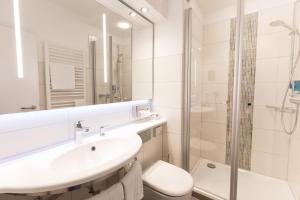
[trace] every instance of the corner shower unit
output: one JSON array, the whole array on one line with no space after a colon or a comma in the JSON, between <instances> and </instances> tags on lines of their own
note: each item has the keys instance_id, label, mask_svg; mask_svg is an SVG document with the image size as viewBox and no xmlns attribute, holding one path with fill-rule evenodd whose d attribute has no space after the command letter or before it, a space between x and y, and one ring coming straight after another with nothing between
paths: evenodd
<instances>
[{"instance_id":1,"label":"corner shower unit","mask_svg":"<svg viewBox=\"0 0 300 200\"><path fill-rule=\"evenodd\" d=\"M299 64L300 52L300 39L299 35L300 17L298 10L300 5L299 1L285 0L275 1L261 0L213 1L196 1L191 1L185 15L185 41L183 103L184 101L183 122L183 166L192 173L195 182L194 193L198 195L216 200L224 199L237 200L295 200L300 198L300 138L300 128L297 124L300 80L300 68Z\"/></svg>"}]
</instances>

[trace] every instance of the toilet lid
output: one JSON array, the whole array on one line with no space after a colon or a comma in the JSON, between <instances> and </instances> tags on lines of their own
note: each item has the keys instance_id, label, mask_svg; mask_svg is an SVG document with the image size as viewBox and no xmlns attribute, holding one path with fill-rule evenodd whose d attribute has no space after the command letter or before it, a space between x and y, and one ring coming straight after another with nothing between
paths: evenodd
<instances>
[{"instance_id":1,"label":"toilet lid","mask_svg":"<svg viewBox=\"0 0 300 200\"><path fill-rule=\"evenodd\" d=\"M184 170L180 168L160 160L161 161L158 161L144 172L143 175L143 180L145 184L157 191L161 193L169 196L178 197L183 196L187 194L192 191L193 185L194 184L193 179L189 173Z\"/></svg>"}]
</instances>

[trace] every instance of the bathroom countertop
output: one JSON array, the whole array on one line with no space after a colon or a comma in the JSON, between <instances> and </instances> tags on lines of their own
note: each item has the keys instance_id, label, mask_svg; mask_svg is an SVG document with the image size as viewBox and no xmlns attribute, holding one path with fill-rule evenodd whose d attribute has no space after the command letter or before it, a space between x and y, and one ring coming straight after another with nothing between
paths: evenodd
<instances>
[{"instance_id":1,"label":"bathroom countertop","mask_svg":"<svg viewBox=\"0 0 300 200\"><path fill-rule=\"evenodd\" d=\"M46 150L29 155L7 162L0 164L0 193L31 194L41 193L60 190L85 183L102 177L120 168L137 155L142 145L140 137L138 137L137 133L142 132L148 129L156 127L166 123L166 119L162 118L161 119L144 121L144 120L133 122L120 127L109 130L105 132L105 136L94 135L94 136L84 138L82 144L76 144L72 141ZM126 140L128 144L126 148L126 154L123 152L122 156L117 159L101 165L97 167L93 166L80 171L74 171L68 162L65 165L66 169L62 169L66 172L58 171L53 168L53 163L64 154L74 150L78 151L78 147L84 147L81 153L85 159L86 150L86 146L100 142L100 149L102 144L101 141L108 140L112 141L115 139ZM100 160L105 156L100 153ZM72 158L67 157L67 160Z\"/></svg>"},{"instance_id":2,"label":"bathroom countertop","mask_svg":"<svg viewBox=\"0 0 300 200\"><path fill-rule=\"evenodd\" d=\"M144 131L161 125L167 123L167 120L164 118L158 118L160 119L152 120L142 120L133 122L126 125L112 130L113 131L120 131L120 129L130 131L137 133L143 132Z\"/></svg>"}]
</instances>

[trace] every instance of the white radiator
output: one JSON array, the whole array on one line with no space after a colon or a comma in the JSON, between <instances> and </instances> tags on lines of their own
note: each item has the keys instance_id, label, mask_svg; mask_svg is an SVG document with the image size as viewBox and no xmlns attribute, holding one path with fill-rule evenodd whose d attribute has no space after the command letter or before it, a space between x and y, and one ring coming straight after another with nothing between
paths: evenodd
<instances>
[{"instance_id":1,"label":"white radiator","mask_svg":"<svg viewBox=\"0 0 300 200\"><path fill-rule=\"evenodd\" d=\"M86 105L85 78L85 67L84 65L85 61L84 56L84 52L80 50L73 49L61 47L55 45L51 45L46 43L45 46L45 73L46 89L47 109L61 108L66 107L73 107L77 106ZM56 90L51 88L50 65L52 63L56 63L61 64L70 65L74 66L75 72L75 89L62 89Z\"/></svg>"}]
</instances>

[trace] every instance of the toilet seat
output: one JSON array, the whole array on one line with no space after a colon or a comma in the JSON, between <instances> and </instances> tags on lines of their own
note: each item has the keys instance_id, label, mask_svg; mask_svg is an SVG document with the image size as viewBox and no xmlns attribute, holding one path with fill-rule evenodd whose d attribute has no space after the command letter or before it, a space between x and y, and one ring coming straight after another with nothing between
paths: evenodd
<instances>
[{"instance_id":1,"label":"toilet seat","mask_svg":"<svg viewBox=\"0 0 300 200\"><path fill-rule=\"evenodd\" d=\"M161 193L169 196L178 197L183 196L191 192L193 188L193 183L194 185L193 179L189 173L184 170L180 168L163 161L159 160L144 172L143 176L142 176L144 183L148 186Z\"/></svg>"}]
</instances>

